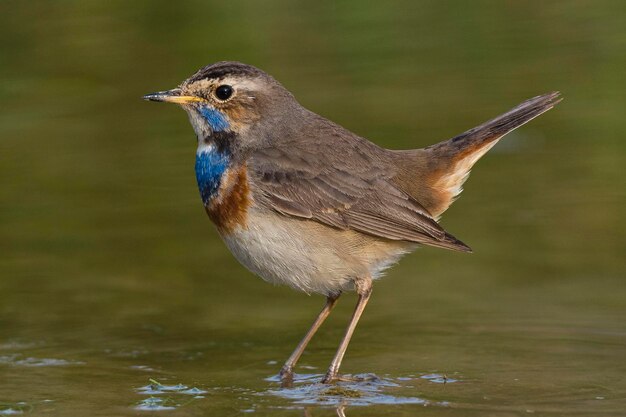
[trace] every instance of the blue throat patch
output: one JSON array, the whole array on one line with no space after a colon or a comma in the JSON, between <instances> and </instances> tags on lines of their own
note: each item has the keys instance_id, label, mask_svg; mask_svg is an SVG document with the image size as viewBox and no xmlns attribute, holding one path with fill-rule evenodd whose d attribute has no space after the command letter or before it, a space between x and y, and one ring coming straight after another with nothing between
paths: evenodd
<instances>
[{"instance_id":1,"label":"blue throat patch","mask_svg":"<svg viewBox=\"0 0 626 417\"><path fill-rule=\"evenodd\" d=\"M219 151L215 145L200 151L196 155L195 170L198 186L203 203L206 205L213 196L217 193L221 183L222 176L228 167L230 160L230 153L226 150ZM229 128L229 124L225 115L217 109L207 106L199 107L199 112L211 128L213 132L221 132Z\"/></svg>"},{"instance_id":2,"label":"blue throat patch","mask_svg":"<svg viewBox=\"0 0 626 417\"><path fill-rule=\"evenodd\" d=\"M217 131L217 132L225 130L229 127L228 121L225 115L217 109L206 106L203 106L199 108L200 113L205 120L209 124L213 131Z\"/></svg>"},{"instance_id":3,"label":"blue throat patch","mask_svg":"<svg viewBox=\"0 0 626 417\"><path fill-rule=\"evenodd\" d=\"M227 151L219 152L214 146L196 153L195 170L198 186L203 203L206 205L209 201L217 192L220 186L222 176L228 167L230 160L230 155Z\"/></svg>"}]
</instances>

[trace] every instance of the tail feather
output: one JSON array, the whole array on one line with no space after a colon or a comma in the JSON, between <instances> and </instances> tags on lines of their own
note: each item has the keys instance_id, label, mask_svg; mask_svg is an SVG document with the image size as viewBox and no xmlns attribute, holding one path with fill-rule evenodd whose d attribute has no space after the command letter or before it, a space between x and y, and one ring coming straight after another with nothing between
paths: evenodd
<instances>
[{"instance_id":1,"label":"tail feather","mask_svg":"<svg viewBox=\"0 0 626 417\"><path fill-rule=\"evenodd\" d=\"M481 125L467 131L453 138L422 149L410 151L400 151L405 157L407 164L399 174L398 181L407 188L409 193L415 198L437 219L452 203L461 192L463 184L467 178L473 165L506 134L552 108L562 100L558 91L529 99L507 112Z\"/></svg>"},{"instance_id":2,"label":"tail feather","mask_svg":"<svg viewBox=\"0 0 626 417\"><path fill-rule=\"evenodd\" d=\"M425 148L427 150L435 154L445 154L440 156L456 159L463 159L466 155L471 155L484 149L485 146L493 145L502 137L513 130L519 127L552 108L562 100L558 91L535 97L525 101L511 110L479 126L473 128L451 139ZM481 155L487 151L482 151Z\"/></svg>"}]
</instances>

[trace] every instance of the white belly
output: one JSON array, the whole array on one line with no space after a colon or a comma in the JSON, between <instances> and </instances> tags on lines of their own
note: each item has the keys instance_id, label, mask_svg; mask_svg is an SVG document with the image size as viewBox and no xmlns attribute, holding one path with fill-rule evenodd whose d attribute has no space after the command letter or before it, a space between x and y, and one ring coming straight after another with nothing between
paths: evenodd
<instances>
[{"instance_id":1,"label":"white belly","mask_svg":"<svg viewBox=\"0 0 626 417\"><path fill-rule=\"evenodd\" d=\"M312 221L293 219L272 213L259 213L253 208L249 214L246 228L238 228L233 233L222 236L227 246L238 260L251 271L267 281L276 284L284 284L307 293L335 294L352 289L354 279L368 277L376 278L380 272L413 247L401 242L381 243L374 239L354 232L336 230Z\"/></svg>"}]
</instances>

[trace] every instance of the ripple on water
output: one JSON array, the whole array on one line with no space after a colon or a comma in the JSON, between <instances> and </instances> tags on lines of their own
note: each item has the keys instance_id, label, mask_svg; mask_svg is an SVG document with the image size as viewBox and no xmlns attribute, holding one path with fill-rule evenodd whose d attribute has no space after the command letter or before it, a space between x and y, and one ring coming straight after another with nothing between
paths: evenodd
<instances>
[{"instance_id":1,"label":"ripple on water","mask_svg":"<svg viewBox=\"0 0 626 417\"><path fill-rule=\"evenodd\" d=\"M0 403L0 416L19 415L32 411L32 406L25 402L18 402L16 403Z\"/></svg>"},{"instance_id":2,"label":"ripple on water","mask_svg":"<svg viewBox=\"0 0 626 417\"><path fill-rule=\"evenodd\" d=\"M403 388L402 382L411 381L421 378L434 382L446 378L440 375L430 374L415 378L394 378L386 377L382 378L372 374L360 374L348 376L331 386L319 383L324 375L318 374L296 374L294 378L293 387L272 389L259 395L267 394L287 399L293 403L303 405L354 406L412 404L433 405L449 405L443 401L435 403L419 397L394 395L390 391L397 388ZM266 379L272 382L281 382L277 375ZM456 380L446 379L447 384Z\"/></svg>"},{"instance_id":3,"label":"ripple on water","mask_svg":"<svg viewBox=\"0 0 626 417\"><path fill-rule=\"evenodd\" d=\"M458 380L451 378L447 377L446 375L434 374L426 374L419 377L433 383L444 384L454 383L458 381Z\"/></svg>"},{"instance_id":4,"label":"ripple on water","mask_svg":"<svg viewBox=\"0 0 626 417\"><path fill-rule=\"evenodd\" d=\"M42 342L37 343L33 342L23 342L12 340L0 343L0 350L23 350L33 348L43 344Z\"/></svg>"},{"instance_id":5,"label":"ripple on water","mask_svg":"<svg viewBox=\"0 0 626 417\"><path fill-rule=\"evenodd\" d=\"M137 388L137 390L140 394L155 395L167 393L175 393L187 395L199 395L207 393L207 391L194 387L190 388L186 385L182 384L171 385L163 384L153 379L151 379L149 384L145 386Z\"/></svg>"},{"instance_id":6,"label":"ripple on water","mask_svg":"<svg viewBox=\"0 0 626 417\"><path fill-rule=\"evenodd\" d=\"M189 387L183 384L167 385L150 378L150 384L135 389L140 394L150 396L136 403L135 410L149 411L172 410L185 405L196 399L204 398L204 396L208 391L195 387Z\"/></svg>"},{"instance_id":7,"label":"ripple on water","mask_svg":"<svg viewBox=\"0 0 626 417\"><path fill-rule=\"evenodd\" d=\"M78 365L83 365L85 362L77 361L72 361L63 359L49 358L38 358L30 357L22 358L22 354L14 354L10 355L0 356L0 364L6 364L15 366L34 367L59 366Z\"/></svg>"},{"instance_id":8,"label":"ripple on water","mask_svg":"<svg viewBox=\"0 0 626 417\"><path fill-rule=\"evenodd\" d=\"M129 366L130 369L143 371L150 372L155 372L155 369L146 365L133 365Z\"/></svg>"},{"instance_id":9,"label":"ripple on water","mask_svg":"<svg viewBox=\"0 0 626 417\"><path fill-rule=\"evenodd\" d=\"M137 403L138 404L134 407L136 410L149 411L154 411L173 410L177 408L180 404L176 403L173 399L169 398L149 397Z\"/></svg>"}]
</instances>

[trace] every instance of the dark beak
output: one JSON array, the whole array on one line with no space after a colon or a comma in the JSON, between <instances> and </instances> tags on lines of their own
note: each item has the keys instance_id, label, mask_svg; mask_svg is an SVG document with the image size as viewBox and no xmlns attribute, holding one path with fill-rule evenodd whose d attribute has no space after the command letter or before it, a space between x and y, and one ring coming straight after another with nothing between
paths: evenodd
<instances>
[{"instance_id":1,"label":"dark beak","mask_svg":"<svg viewBox=\"0 0 626 417\"><path fill-rule=\"evenodd\" d=\"M167 102L175 103L180 104L188 104L193 102L204 101L204 100L198 97L192 96L186 96L182 95L180 88L175 88L175 89L148 94L143 96L143 99L148 101Z\"/></svg>"}]
</instances>

